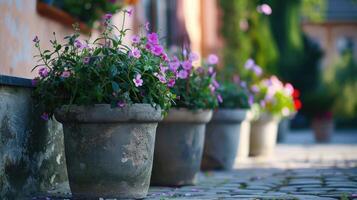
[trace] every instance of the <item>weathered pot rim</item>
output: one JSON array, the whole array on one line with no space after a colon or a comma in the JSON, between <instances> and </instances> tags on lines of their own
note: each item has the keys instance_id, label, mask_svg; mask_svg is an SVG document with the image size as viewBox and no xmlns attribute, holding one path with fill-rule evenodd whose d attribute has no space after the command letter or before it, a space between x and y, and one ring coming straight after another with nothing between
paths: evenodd
<instances>
[{"instance_id":1,"label":"weathered pot rim","mask_svg":"<svg viewBox=\"0 0 357 200\"><path fill-rule=\"evenodd\" d=\"M111 108L111 104L96 104L91 106L65 105L55 110L55 115L56 119L60 122L69 122L92 123L104 123L127 122L158 122L162 120L161 108L153 108L150 104L137 104L127 105L122 108L117 107Z\"/></svg>"},{"instance_id":2,"label":"weathered pot rim","mask_svg":"<svg viewBox=\"0 0 357 200\"><path fill-rule=\"evenodd\" d=\"M255 122L259 122L263 123L264 122L268 122L272 121L279 122L281 119L281 117L267 113L261 113L257 119L254 119L251 121Z\"/></svg>"},{"instance_id":3,"label":"weathered pot rim","mask_svg":"<svg viewBox=\"0 0 357 200\"><path fill-rule=\"evenodd\" d=\"M164 123L203 123L201 124L207 123L211 120L212 116L212 110L205 110L201 109L197 110L190 110L186 108L174 108L170 109L167 115L163 120Z\"/></svg>"},{"instance_id":4,"label":"weathered pot rim","mask_svg":"<svg viewBox=\"0 0 357 200\"><path fill-rule=\"evenodd\" d=\"M247 119L248 117L249 109L235 109L219 108L213 112L213 116L211 122L218 122L237 123L242 122L242 121Z\"/></svg>"}]
</instances>

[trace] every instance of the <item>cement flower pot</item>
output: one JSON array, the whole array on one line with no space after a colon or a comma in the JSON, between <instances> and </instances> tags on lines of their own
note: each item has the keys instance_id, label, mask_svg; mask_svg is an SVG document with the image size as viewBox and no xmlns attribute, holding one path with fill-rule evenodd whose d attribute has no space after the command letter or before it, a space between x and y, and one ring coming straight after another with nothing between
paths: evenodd
<instances>
[{"instance_id":1,"label":"cement flower pot","mask_svg":"<svg viewBox=\"0 0 357 200\"><path fill-rule=\"evenodd\" d=\"M333 133L334 129L334 122L332 118L330 119L316 118L312 120L312 126L311 124L314 133L314 137L316 142L329 142Z\"/></svg>"},{"instance_id":2,"label":"cement flower pot","mask_svg":"<svg viewBox=\"0 0 357 200\"><path fill-rule=\"evenodd\" d=\"M164 119L158 126L155 146L154 161L151 182L152 185L168 186L174 186L191 185L195 184L200 167L204 145L205 129L206 123L208 123L212 116L212 111L206 110L192 111L185 109L172 109Z\"/></svg>"},{"instance_id":3,"label":"cement flower pot","mask_svg":"<svg viewBox=\"0 0 357 200\"><path fill-rule=\"evenodd\" d=\"M253 118L253 113L252 111L248 111L246 115L246 117L241 123L240 128L239 141L237 155L236 159L239 161L243 161L247 159L249 155L250 137L250 133L251 121Z\"/></svg>"},{"instance_id":4,"label":"cement flower pot","mask_svg":"<svg viewBox=\"0 0 357 200\"><path fill-rule=\"evenodd\" d=\"M251 123L250 147L250 151L249 155L252 156L270 156L273 154L277 141L277 136L278 126L280 119L271 115L266 114L262 114L257 120L253 120Z\"/></svg>"},{"instance_id":5,"label":"cement flower pot","mask_svg":"<svg viewBox=\"0 0 357 200\"><path fill-rule=\"evenodd\" d=\"M246 119L247 115L247 110L231 109L219 109L213 113L212 120L207 124L206 128L205 143L203 156L201 166L201 170L228 170L232 169L236 158L240 137L241 122Z\"/></svg>"},{"instance_id":6,"label":"cement flower pot","mask_svg":"<svg viewBox=\"0 0 357 200\"><path fill-rule=\"evenodd\" d=\"M86 107L80 106L65 106L56 111L55 115L57 120L63 123L64 135L65 151L69 182L72 194L76 198L96 198L100 197L123 198L141 198L145 197L148 191L152 166L156 127L158 123L162 118L160 109L156 109L148 104L135 104L121 108L110 108L110 105L103 104Z\"/></svg>"}]
</instances>

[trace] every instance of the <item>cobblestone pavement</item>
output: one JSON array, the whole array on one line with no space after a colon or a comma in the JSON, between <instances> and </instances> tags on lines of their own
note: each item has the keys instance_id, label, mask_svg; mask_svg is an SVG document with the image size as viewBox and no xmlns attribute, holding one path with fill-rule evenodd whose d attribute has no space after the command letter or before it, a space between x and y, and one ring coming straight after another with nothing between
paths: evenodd
<instances>
[{"instance_id":1,"label":"cobblestone pavement","mask_svg":"<svg viewBox=\"0 0 357 200\"><path fill-rule=\"evenodd\" d=\"M277 146L275 153L271 158L251 158L235 163L235 169L231 171L219 172L220 171L200 173L197 185L177 188L161 187L151 187L146 200L195 199L209 200L218 199L301 199L305 200L332 199L357 199L357 144L353 144L356 140L357 134L346 134L334 138L334 144L311 144L311 141L305 140L304 144L297 144L293 142L284 143ZM343 141L342 144L336 144L336 141ZM299 136L292 135L294 138Z\"/></svg>"}]
</instances>

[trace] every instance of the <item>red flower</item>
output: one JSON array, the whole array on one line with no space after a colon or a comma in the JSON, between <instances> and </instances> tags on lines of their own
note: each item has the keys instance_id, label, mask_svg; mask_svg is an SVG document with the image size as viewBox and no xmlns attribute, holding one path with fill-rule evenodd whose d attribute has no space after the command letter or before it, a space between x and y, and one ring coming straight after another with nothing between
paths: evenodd
<instances>
[{"instance_id":1,"label":"red flower","mask_svg":"<svg viewBox=\"0 0 357 200\"><path fill-rule=\"evenodd\" d=\"M302 104L300 100L296 99L294 101L294 106L296 110L300 110L302 108Z\"/></svg>"},{"instance_id":2,"label":"red flower","mask_svg":"<svg viewBox=\"0 0 357 200\"><path fill-rule=\"evenodd\" d=\"M298 98L300 95L300 91L296 89L295 88L292 95L294 99Z\"/></svg>"}]
</instances>

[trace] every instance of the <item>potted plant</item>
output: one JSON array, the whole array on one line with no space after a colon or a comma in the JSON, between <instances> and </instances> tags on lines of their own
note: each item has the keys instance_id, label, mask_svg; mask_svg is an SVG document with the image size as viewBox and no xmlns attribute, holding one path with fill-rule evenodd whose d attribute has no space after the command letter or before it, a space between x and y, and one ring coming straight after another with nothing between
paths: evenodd
<instances>
[{"instance_id":1,"label":"potted plant","mask_svg":"<svg viewBox=\"0 0 357 200\"><path fill-rule=\"evenodd\" d=\"M207 125L206 130L205 143L203 157L201 167L204 170L212 170L223 169L228 170L232 169L236 158L239 144L244 148L248 148L249 142L249 137L244 136L240 136L241 122L247 118L248 111L250 107L248 90L237 83L225 82L218 90L224 100L223 102L219 104L219 108L214 111L212 119ZM242 139L246 139L246 141L242 141Z\"/></svg>"},{"instance_id":2,"label":"potted plant","mask_svg":"<svg viewBox=\"0 0 357 200\"><path fill-rule=\"evenodd\" d=\"M334 128L334 123L332 111L333 111L333 107L335 100L335 95L329 90L324 87L320 86L312 92L308 93L304 98L304 112L307 117L311 120L311 128L313 129L314 137L316 142L328 142L333 134Z\"/></svg>"},{"instance_id":3,"label":"potted plant","mask_svg":"<svg viewBox=\"0 0 357 200\"><path fill-rule=\"evenodd\" d=\"M270 156L273 152L276 145L277 138L278 124L282 117L289 117L295 113L297 108L294 103L293 93L294 89L292 85L288 83L284 85L276 76L271 76L270 78L261 80L261 81L254 85L252 85L252 89L255 93L255 100L257 109L259 112L259 117L252 121L251 126L250 149L250 156Z\"/></svg>"},{"instance_id":4,"label":"potted plant","mask_svg":"<svg viewBox=\"0 0 357 200\"><path fill-rule=\"evenodd\" d=\"M191 185L196 183L197 174L199 173L204 144L205 128L206 123L210 121L212 114L211 109L215 108L222 99L220 95L215 92L219 85L215 79L215 73L213 67L218 61L217 55L210 55L207 64L210 67L203 67L193 68L192 62L197 59L197 55L193 53L188 54L184 51L183 56L179 58L175 57L170 61L169 70L177 74L177 78L176 83L170 90L177 95L176 103L162 122L158 125L155 147L154 160L151 185L174 186Z\"/></svg>"},{"instance_id":5,"label":"potted plant","mask_svg":"<svg viewBox=\"0 0 357 200\"><path fill-rule=\"evenodd\" d=\"M54 115L63 124L65 151L69 183L72 195L79 198L111 197L118 198L143 198L147 193L149 187L154 147L155 133L158 122L162 120L162 113L167 111L170 107L174 97L167 86L157 75L162 72L159 66L164 67L168 65L167 57L159 43L157 33L151 33L146 36L134 36L132 40L132 49L122 43L127 31L124 26L120 30L110 23L112 15L108 14L104 16L105 31L92 43L80 40L78 32L65 38L65 43L61 44L55 39L51 41L54 50L42 50L37 36L34 40L35 44L39 51L40 64L34 67L39 71L40 76L34 79L33 83L36 87L34 96L40 105L44 107L42 118L46 120ZM115 35L113 30L118 30L120 35ZM172 73L168 72L165 76L170 77Z\"/></svg>"}]
</instances>

